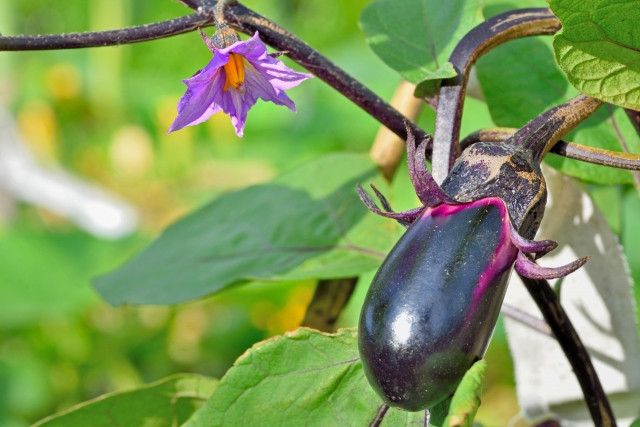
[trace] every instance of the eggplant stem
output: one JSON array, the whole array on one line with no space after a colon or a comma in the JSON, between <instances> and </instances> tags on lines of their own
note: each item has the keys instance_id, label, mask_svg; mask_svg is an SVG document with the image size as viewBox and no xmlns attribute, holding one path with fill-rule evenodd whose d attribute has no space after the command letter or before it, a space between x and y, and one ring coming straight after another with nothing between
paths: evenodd
<instances>
[{"instance_id":1,"label":"eggplant stem","mask_svg":"<svg viewBox=\"0 0 640 427\"><path fill-rule=\"evenodd\" d=\"M600 100L581 94L565 103L547 110L543 113L530 121L505 142L517 147L521 147L531 153L534 161L541 162L546 154L560 139L590 116L604 103Z\"/></svg>"},{"instance_id":2,"label":"eggplant stem","mask_svg":"<svg viewBox=\"0 0 640 427\"><path fill-rule=\"evenodd\" d=\"M620 169L640 171L640 155L615 151L592 147L577 143L564 140L559 140L549 151L550 153L585 162ZM475 143L480 142L503 142L516 133L517 129L513 128L487 128L471 133L460 142L460 145L463 150Z\"/></svg>"},{"instance_id":3,"label":"eggplant stem","mask_svg":"<svg viewBox=\"0 0 640 427\"><path fill-rule=\"evenodd\" d=\"M456 46L449 59L459 76L443 81L438 98L432 157L433 175L436 182L441 183L448 174L459 151L458 143L463 106L469 74L472 66L478 58L495 47L514 39L534 35L552 35L561 28L560 22L548 8L530 8L506 12L495 16L478 25L464 36Z\"/></svg>"}]
</instances>

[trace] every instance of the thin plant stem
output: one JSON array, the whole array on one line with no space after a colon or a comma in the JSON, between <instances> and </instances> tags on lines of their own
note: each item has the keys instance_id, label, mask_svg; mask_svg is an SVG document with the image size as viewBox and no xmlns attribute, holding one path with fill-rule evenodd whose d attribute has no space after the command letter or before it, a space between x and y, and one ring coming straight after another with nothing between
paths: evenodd
<instances>
[{"instance_id":1,"label":"thin plant stem","mask_svg":"<svg viewBox=\"0 0 640 427\"><path fill-rule=\"evenodd\" d=\"M205 27L213 25L213 13L200 12L181 17L155 23L129 27L121 29L91 32L39 35L0 36L0 51L23 51L71 49L110 46L135 43L159 39L186 33Z\"/></svg>"},{"instance_id":2,"label":"thin plant stem","mask_svg":"<svg viewBox=\"0 0 640 427\"><path fill-rule=\"evenodd\" d=\"M507 304L503 304L501 308L501 313L506 316L543 334L549 336L553 336L549 327L547 323L543 320L529 314L513 306Z\"/></svg>"}]
</instances>

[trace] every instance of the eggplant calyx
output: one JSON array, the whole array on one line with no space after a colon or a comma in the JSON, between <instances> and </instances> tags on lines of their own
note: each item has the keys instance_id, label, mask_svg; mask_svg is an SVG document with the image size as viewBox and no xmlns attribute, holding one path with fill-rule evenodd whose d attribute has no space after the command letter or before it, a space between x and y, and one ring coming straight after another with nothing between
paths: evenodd
<instances>
[{"instance_id":1,"label":"eggplant calyx","mask_svg":"<svg viewBox=\"0 0 640 427\"><path fill-rule=\"evenodd\" d=\"M360 184L357 184L357 191L360 199L370 211L384 217L394 219L406 228L417 219L425 208L423 207L416 208L405 211L399 212L393 211L385 197L372 185L372 187L377 196L380 200L385 210L379 209L377 205Z\"/></svg>"},{"instance_id":2,"label":"eggplant calyx","mask_svg":"<svg viewBox=\"0 0 640 427\"><path fill-rule=\"evenodd\" d=\"M583 266L587 261L589 257L587 256L583 257L563 266L557 267L544 267L539 265L534 262L523 252L519 250L515 265L516 271L527 278L549 280L567 276Z\"/></svg>"}]
</instances>

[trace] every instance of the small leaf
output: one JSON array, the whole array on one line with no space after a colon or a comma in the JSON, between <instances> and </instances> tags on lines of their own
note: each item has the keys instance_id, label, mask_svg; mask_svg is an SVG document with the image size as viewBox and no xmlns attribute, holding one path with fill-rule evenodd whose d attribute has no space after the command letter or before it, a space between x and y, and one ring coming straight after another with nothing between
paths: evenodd
<instances>
[{"instance_id":1,"label":"small leaf","mask_svg":"<svg viewBox=\"0 0 640 427\"><path fill-rule=\"evenodd\" d=\"M365 35L367 42L375 53L389 66L400 73L403 78L416 84L437 70L446 63L456 44L468 31L483 21L480 2L473 0L453 0L444 2L433 0L375 0L363 10L360 19L360 26Z\"/></svg>"},{"instance_id":2,"label":"small leaf","mask_svg":"<svg viewBox=\"0 0 640 427\"><path fill-rule=\"evenodd\" d=\"M219 380L193 374L178 374L133 390L108 394L84 403L36 423L33 427L100 426L108 426L119 427L124 426L167 427L178 425L186 421L205 401L212 393Z\"/></svg>"},{"instance_id":3,"label":"small leaf","mask_svg":"<svg viewBox=\"0 0 640 427\"><path fill-rule=\"evenodd\" d=\"M414 96L420 98L426 98L434 96L439 90L443 79L456 77L458 73L450 62L446 62L434 72L430 74L418 83L414 92Z\"/></svg>"},{"instance_id":4,"label":"small leaf","mask_svg":"<svg viewBox=\"0 0 640 427\"><path fill-rule=\"evenodd\" d=\"M637 28L640 23L640 9L637 2L625 0L550 0L550 7L562 23L562 29L554 38L553 46L556 58L572 85L585 94L627 108L640 110L640 37L637 32Z\"/></svg>"},{"instance_id":5,"label":"small leaf","mask_svg":"<svg viewBox=\"0 0 640 427\"><path fill-rule=\"evenodd\" d=\"M350 277L376 268L393 243L397 230L395 224L370 213L359 200L355 189L356 183L382 182L374 165L365 155L339 154L320 158L283 175L271 182L224 195L169 227L154 243L123 267L95 281L95 287L110 304L172 304L219 292L229 287L255 280L287 280Z\"/></svg>"},{"instance_id":6,"label":"small leaf","mask_svg":"<svg viewBox=\"0 0 640 427\"><path fill-rule=\"evenodd\" d=\"M383 403L369 385L363 373L358 353L356 329L344 329L335 334L326 334L304 328L294 332L259 343L238 359L222 380L212 396L184 427L210 427L222 425L324 425L355 426L370 425L379 413ZM410 412L390 408L384 415L382 426L408 425L415 423L424 425L424 411Z\"/></svg>"},{"instance_id":7,"label":"small leaf","mask_svg":"<svg viewBox=\"0 0 640 427\"><path fill-rule=\"evenodd\" d=\"M487 363L483 360L479 360L467 371L451 400L449 408L449 413L444 423L445 426L460 426L471 427L477 411L481 403L482 385L482 380L487 368Z\"/></svg>"}]
</instances>

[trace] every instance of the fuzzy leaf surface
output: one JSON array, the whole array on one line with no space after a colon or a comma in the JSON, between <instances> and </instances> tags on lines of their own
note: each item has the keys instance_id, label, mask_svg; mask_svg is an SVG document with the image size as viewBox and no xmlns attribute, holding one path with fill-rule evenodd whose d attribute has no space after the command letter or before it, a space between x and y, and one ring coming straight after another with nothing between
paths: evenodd
<instances>
[{"instance_id":1,"label":"fuzzy leaf surface","mask_svg":"<svg viewBox=\"0 0 640 427\"><path fill-rule=\"evenodd\" d=\"M637 30L640 20L640 8L635 0L550 0L550 7L562 23L563 28L554 38L553 45L556 58L572 85L585 94L626 108L640 110L640 35Z\"/></svg>"},{"instance_id":2,"label":"fuzzy leaf surface","mask_svg":"<svg viewBox=\"0 0 640 427\"><path fill-rule=\"evenodd\" d=\"M156 241L121 268L95 281L95 287L110 304L173 304L222 291L228 287L254 280L289 280L319 278L351 277L376 268L392 245L397 229L393 223L370 213L359 200L355 188L356 184L374 182L385 188L373 163L365 155L338 154L322 157L286 173L267 184L254 186L224 195L168 227Z\"/></svg>"},{"instance_id":3,"label":"fuzzy leaf surface","mask_svg":"<svg viewBox=\"0 0 640 427\"><path fill-rule=\"evenodd\" d=\"M546 110L567 101L580 93L571 86L554 60L550 37L536 37L516 40L496 48L478 61L477 65L478 77L493 120L494 125L518 128ZM599 148L622 152L640 153L640 139L628 120L622 109L604 105L591 117L584 122L564 139ZM591 182L605 184L634 182L630 172L563 158L551 154L546 157L545 161L555 168L566 174Z\"/></svg>"},{"instance_id":4,"label":"fuzzy leaf surface","mask_svg":"<svg viewBox=\"0 0 640 427\"><path fill-rule=\"evenodd\" d=\"M363 373L357 347L357 333L355 328L341 330L335 334L326 334L306 328L301 328L293 332L259 343L238 359L221 381L216 391L200 410L183 427L211 427L223 425L327 425L356 426L369 425L376 417L383 403L369 385ZM424 425L424 412L408 412L390 408L384 416L381 426Z\"/></svg>"},{"instance_id":5,"label":"fuzzy leaf surface","mask_svg":"<svg viewBox=\"0 0 640 427\"><path fill-rule=\"evenodd\" d=\"M480 2L476 0L453 0L445 2L433 0L375 0L363 10L360 19L360 26L370 47L388 66L399 72L403 78L413 83L418 83L437 71L440 67L446 63L456 44L468 31L483 21ZM443 78L434 73L434 78Z\"/></svg>"},{"instance_id":6,"label":"fuzzy leaf surface","mask_svg":"<svg viewBox=\"0 0 640 427\"><path fill-rule=\"evenodd\" d=\"M216 379L193 374L178 374L133 390L108 394L81 404L66 411L43 420L34 425L40 427L95 426L111 427L134 426L157 427L171 427L185 422L206 400L212 393L218 383Z\"/></svg>"}]
</instances>

